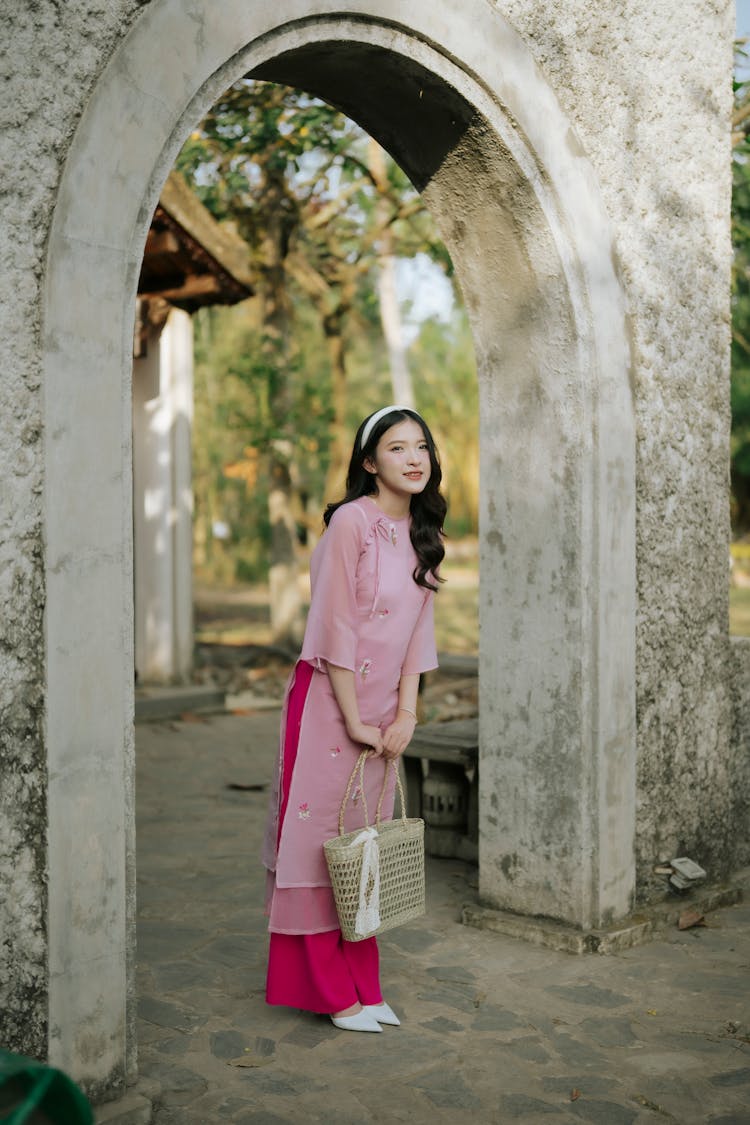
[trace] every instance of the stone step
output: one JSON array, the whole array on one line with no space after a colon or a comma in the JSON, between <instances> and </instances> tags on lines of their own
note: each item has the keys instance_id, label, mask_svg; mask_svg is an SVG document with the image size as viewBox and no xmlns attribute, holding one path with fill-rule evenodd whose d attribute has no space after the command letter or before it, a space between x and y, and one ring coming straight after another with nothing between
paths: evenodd
<instances>
[{"instance_id":1,"label":"stone step","mask_svg":"<svg viewBox=\"0 0 750 1125\"><path fill-rule=\"evenodd\" d=\"M138 687L135 694L135 721L139 722L179 718L181 714L220 712L225 711L225 692L221 689L211 686L187 685L188 686Z\"/></svg>"},{"instance_id":2,"label":"stone step","mask_svg":"<svg viewBox=\"0 0 750 1125\"><path fill-rule=\"evenodd\" d=\"M688 906L701 915L743 901L750 884L750 872L746 870L734 875L729 883L701 889L691 894L640 907L638 912L616 922L609 927L580 930L556 920L514 913L472 902L465 903L462 909L463 925L522 939L530 943L561 952L580 954L595 952L603 954L618 953L650 941L666 930L676 928L682 911Z\"/></svg>"},{"instance_id":3,"label":"stone step","mask_svg":"<svg viewBox=\"0 0 750 1125\"><path fill-rule=\"evenodd\" d=\"M451 675L469 676L478 674L478 655L460 654L442 652L438 654L439 673Z\"/></svg>"},{"instance_id":4,"label":"stone step","mask_svg":"<svg viewBox=\"0 0 750 1125\"><path fill-rule=\"evenodd\" d=\"M136 1089L128 1090L122 1098L116 1101L103 1104L96 1107L94 1117L95 1125L150 1125L153 1118L152 1097L159 1087L154 1083L149 1083L141 1081Z\"/></svg>"}]
</instances>

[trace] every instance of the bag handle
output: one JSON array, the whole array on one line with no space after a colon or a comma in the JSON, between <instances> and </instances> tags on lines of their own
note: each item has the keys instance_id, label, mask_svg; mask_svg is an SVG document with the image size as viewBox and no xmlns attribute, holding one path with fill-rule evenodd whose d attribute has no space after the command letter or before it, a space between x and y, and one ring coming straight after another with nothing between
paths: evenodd
<instances>
[{"instance_id":1,"label":"bag handle","mask_svg":"<svg viewBox=\"0 0 750 1125\"><path fill-rule=\"evenodd\" d=\"M344 835L344 818L345 810L355 778L359 774L362 799L365 818L365 827L369 827L369 818L364 785L364 765L371 752L365 749L359 755L349 779L339 812L339 835ZM393 767L395 775L401 806L401 816L402 822L406 827L406 802L402 784L396 760L384 761L384 775L376 812L376 827L380 827L383 800L386 792L389 765Z\"/></svg>"}]
</instances>

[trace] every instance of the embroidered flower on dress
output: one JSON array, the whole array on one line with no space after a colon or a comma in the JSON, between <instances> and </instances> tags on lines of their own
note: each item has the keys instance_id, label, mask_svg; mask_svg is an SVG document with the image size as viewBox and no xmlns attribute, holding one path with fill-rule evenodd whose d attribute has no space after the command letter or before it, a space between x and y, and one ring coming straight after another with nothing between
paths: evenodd
<instances>
[{"instance_id":1,"label":"embroidered flower on dress","mask_svg":"<svg viewBox=\"0 0 750 1125\"><path fill-rule=\"evenodd\" d=\"M396 528L392 523L390 526L390 536L392 544L396 546L398 541Z\"/></svg>"},{"instance_id":2,"label":"embroidered flower on dress","mask_svg":"<svg viewBox=\"0 0 750 1125\"><path fill-rule=\"evenodd\" d=\"M369 659L365 659L362 663L359 670L360 675L362 680L364 681L369 673L371 669L372 665L372 661Z\"/></svg>"},{"instance_id":3,"label":"embroidered flower on dress","mask_svg":"<svg viewBox=\"0 0 750 1125\"><path fill-rule=\"evenodd\" d=\"M308 806L308 802L303 802L299 807L298 814L299 818L304 820L310 818L311 813Z\"/></svg>"},{"instance_id":4,"label":"embroidered flower on dress","mask_svg":"<svg viewBox=\"0 0 750 1125\"><path fill-rule=\"evenodd\" d=\"M352 797L352 802L355 806L359 802L361 795L361 787L357 785L353 792Z\"/></svg>"},{"instance_id":5,"label":"embroidered flower on dress","mask_svg":"<svg viewBox=\"0 0 750 1125\"><path fill-rule=\"evenodd\" d=\"M329 752L331 757L334 758L341 754L341 748L338 746L331 748Z\"/></svg>"},{"instance_id":6,"label":"embroidered flower on dress","mask_svg":"<svg viewBox=\"0 0 750 1125\"><path fill-rule=\"evenodd\" d=\"M389 611L388 609L385 609L378 611L378 617L383 618L387 617L389 615Z\"/></svg>"}]
</instances>

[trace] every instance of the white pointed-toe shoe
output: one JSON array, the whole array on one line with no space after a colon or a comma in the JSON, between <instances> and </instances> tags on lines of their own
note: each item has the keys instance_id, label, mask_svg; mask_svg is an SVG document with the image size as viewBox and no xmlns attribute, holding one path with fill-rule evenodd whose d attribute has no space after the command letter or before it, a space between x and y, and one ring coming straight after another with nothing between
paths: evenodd
<instances>
[{"instance_id":1,"label":"white pointed-toe shoe","mask_svg":"<svg viewBox=\"0 0 750 1125\"><path fill-rule=\"evenodd\" d=\"M384 1002L378 1005L365 1005L362 1010L380 1023L393 1026L400 1026L401 1022L388 1004Z\"/></svg>"},{"instance_id":2,"label":"white pointed-toe shoe","mask_svg":"<svg viewBox=\"0 0 750 1125\"><path fill-rule=\"evenodd\" d=\"M367 1011L364 1007L361 1011L353 1015L345 1016L330 1016L333 1023L338 1028L351 1031L370 1032L382 1032L382 1028L376 1018Z\"/></svg>"}]
</instances>

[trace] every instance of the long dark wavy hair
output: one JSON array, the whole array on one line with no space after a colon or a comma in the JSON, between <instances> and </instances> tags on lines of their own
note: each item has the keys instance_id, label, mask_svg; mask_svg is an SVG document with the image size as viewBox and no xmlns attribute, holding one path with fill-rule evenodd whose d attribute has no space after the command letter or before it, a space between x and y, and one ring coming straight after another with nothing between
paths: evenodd
<instances>
[{"instance_id":1,"label":"long dark wavy hair","mask_svg":"<svg viewBox=\"0 0 750 1125\"><path fill-rule=\"evenodd\" d=\"M363 466L367 458L373 458L381 437L390 428L400 422L410 420L417 422L421 428L428 447L431 472L429 481L422 492L412 495L410 502L411 521L410 536L418 561L412 576L416 584L430 590L437 591L436 581L441 581L436 572L445 555L443 525L448 505L440 490L442 472L435 443L429 428L419 414L407 408L395 408L375 423L364 447L360 448L361 436L368 420L364 419L357 432L347 475L345 496L337 502L328 504L323 519L327 527L334 512L342 505L364 496L377 493L376 477Z\"/></svg>"}]
</instances>

